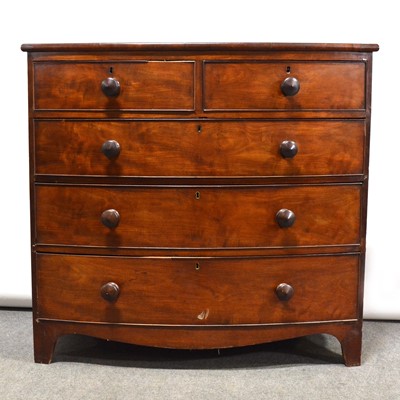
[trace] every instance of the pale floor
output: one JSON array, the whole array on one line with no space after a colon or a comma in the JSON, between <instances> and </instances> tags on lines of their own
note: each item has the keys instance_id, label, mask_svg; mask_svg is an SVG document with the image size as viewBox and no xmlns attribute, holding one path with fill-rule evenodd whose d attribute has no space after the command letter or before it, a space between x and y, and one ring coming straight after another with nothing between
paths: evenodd
<instances>
[{"instance_id":1,"label":"pale floor","mask_svg":"<svg viewBox=\"0 0 400 400\"><path fill-rule=\"evenodd\" d=\"M365 321L362 366L348 368L343 365L339 343L331 336L321 335L245 348L216 351L186 351L154 349L103 341L79 336L64 337L58 342L53 364L47 365L33 363L31 316L30 310L0 309L0 400L58 399L110 400L129 399L183 399L187 400L280 399L328 400L333 399L381 399L400 400L400 322Z\"/></svg>"}]
</instances>

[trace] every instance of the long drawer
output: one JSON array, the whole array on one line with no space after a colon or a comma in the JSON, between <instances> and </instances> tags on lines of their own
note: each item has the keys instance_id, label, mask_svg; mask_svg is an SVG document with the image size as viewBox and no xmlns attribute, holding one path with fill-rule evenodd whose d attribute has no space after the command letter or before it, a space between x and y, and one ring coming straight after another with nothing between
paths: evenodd
<instances>
[{"instance_id":1,"label":"long drawer","mask_svg":"<svg viewBox=\"0 0 400 400\"><path fill-rule=\"evenodd\" d=\"M99 110L103 109L120 110L128 109L147 111L178 110L194 110L194 62L173 62L157 61L147 62L143 61L131 62L111 62L78 62L74 63L62 62L40 62L34 64L34 109L43 110ZM103 83L108 87L109 92L102 88ZM120 85L117 90L115 85ZM112 93L113 88L116 92Z\"/></svg>"},{"instance_id":2,"label":"long drawer","mask_svg":"<svg viewBox=\"0 0 400 400\"><path fill-rule=\"evenodd\" d=\"M360 244L360 221L361 185L329 185L250 187L243 186L221 187L118 187L55 185L40 185L36 185L36 239L38 244L126 247L193 248L276 247Z\"/></svg>"},{"instance_id":3,"label":"long drawer","mask_svg":"<svg viewBox=\"0 0 400 400\"><path fill-rule=\"evenodd\" d=\"M222 122L186 121L135 121L35 120L35 170L36 174L127 176L267 176L289 176L362 174L365 133L365 122L356 120L344 121L227 121Z\"/></svg>"},{"instance_id":4,"label":"long drawer","mask_svg":"<svg viewBox=\"0 0 400 400\"><path fill-rule=\"evenodd\" d=\"M267 258L243 259L181 259L97 257L36 254L38 302L36 317L42 318L96 322L152 324L215 325L304 322L336 320L357 318L359 263L358 256ZM279 288L283 286L290 289L283 298Z\"/></svg>"},{"instance_id":5,"label":"long drawer","mask_svg":"<svg viewBox=\"0 0 400 400\"><path fill-rule=\"evenodd\" d=\"M204 65L204 110L233 110L237 111L278 109L289 110L325 110L346 109L361 110L365 109L365 84L366 78L364 62L257 62L217 62L207 61ZM289 89L298 90L286 96L281 87L286 83ZM288 78L293 80L284 82Z\"/></svg>"}]
</instances>

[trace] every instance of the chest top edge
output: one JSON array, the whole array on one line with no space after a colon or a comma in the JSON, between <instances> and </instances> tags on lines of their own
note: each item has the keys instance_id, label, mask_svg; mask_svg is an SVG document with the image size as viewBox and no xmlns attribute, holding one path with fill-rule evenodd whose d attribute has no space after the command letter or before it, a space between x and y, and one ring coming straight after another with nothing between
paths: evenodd
<instances>
[{"instance_id":1,"label":"chest top edge","mask_svg":"<svg viewBox=\"0 0 400 400\"><path fill-rule=\"evenodd\" d=\"M379 50L379 45L375 44L358 44L336 43L268 43L256 42L250 43L236 42L226 43L67 43L61 44L57 43L37 44L22 44L21 50L25 52L107 52L111 51L134 52L163 52L167 51L174 52L241 52L264 52L287 51L307 51L314 52L319 51L360 52L373 52Z\"/></svg>"}]
</instances>

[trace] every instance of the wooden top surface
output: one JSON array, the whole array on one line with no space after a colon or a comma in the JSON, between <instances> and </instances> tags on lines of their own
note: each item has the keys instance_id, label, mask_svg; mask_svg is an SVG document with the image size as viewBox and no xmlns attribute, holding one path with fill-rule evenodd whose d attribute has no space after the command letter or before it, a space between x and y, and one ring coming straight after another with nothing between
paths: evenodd
<instances>
[{"instance_id":1,"label":"wooden top surface","mask_svg":"<svg viewBox=\"0 0 400 400\"><path fill-rule=\"evenodd\" d=\"M132 52L137 51L144 52L149 51L153 52L160 51L203 52L218 52L222 51L237 52L243 52L247 51L256 52L283 51L331 51L354 52L371 52L379 50L379 45L374 44L314 43L263 43L258 43L90 43L58 44L54 43L42 44L23 44L20 50L28 52L82 52L123 51Z\"/></svg>"}]
</instances>

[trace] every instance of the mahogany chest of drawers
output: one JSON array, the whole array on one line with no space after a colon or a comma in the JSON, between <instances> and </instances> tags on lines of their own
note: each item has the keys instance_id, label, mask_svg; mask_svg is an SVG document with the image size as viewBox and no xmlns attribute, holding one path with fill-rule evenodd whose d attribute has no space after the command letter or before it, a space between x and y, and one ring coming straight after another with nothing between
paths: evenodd
<instances>
[{"instance_id":1,"label":"mahogany chest of drawers","mask_svg":"<svg viewBox=\"0 0 400 400\"><path fill-rule=\"evenodd\" d=\"M56 342L61 335L80 334L142 345L173 348L200 349L241 346L320 333L334 334L341 343L345 365L360 365L367 199L372 57L377 45L337 44L223 44L42 44L21 46L28 54L34 353L36 362L50 363Z\"/></svg>"}]
</instances>

